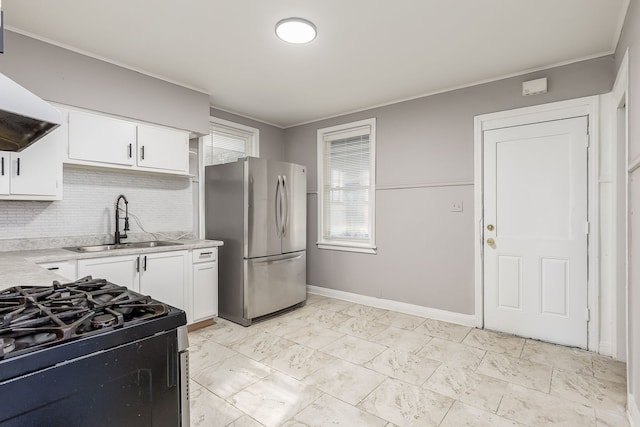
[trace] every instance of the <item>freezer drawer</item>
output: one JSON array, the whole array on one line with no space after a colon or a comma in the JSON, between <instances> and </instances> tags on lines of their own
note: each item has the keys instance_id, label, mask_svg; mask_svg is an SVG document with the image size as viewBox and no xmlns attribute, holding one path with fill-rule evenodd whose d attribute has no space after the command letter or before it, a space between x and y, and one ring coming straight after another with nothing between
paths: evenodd
<instances>
[{"instance_id":1,"label":"freezer drawer","mask_svg":"<svg viewBox=\"0 0 640 427\"><path fill-rule=\"evenodd\" d=\"M272 313L305 301L306 297L306 251L288 254L244 260L245 289L244 310L246 319L251 319Z\"/></svg>"}]
</instances>

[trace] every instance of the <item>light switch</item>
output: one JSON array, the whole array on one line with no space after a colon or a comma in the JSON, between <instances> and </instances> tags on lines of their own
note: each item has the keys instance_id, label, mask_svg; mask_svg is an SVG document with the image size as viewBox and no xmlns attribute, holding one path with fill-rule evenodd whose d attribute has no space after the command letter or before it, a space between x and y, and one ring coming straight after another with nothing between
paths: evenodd
<instances>
[{"instance_id":1,"label":"light switch","mask_svg":"<svg viewBox=\"0 0 640 427\"><path fill-rule=\"evenodd\" d=\"M463 212L463 201L461 200L459 201L458 201L451 203L450 207L450 211L453 212Z\"/></svg>"}]
</instances>

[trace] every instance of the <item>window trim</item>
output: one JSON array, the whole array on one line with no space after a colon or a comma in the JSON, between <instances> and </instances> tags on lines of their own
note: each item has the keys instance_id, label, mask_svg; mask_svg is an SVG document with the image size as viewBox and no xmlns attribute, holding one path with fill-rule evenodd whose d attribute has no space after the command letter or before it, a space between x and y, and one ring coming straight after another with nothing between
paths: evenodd
<instances>
[{"instance_id":1,"label":"window trim","mask_svg":"<svg viewBox=\"0 0 640 427\"><path fill-rule=\"evenodd\" d=\"M316 244L318 249L323 249L362 253L371 254L376 254L377 250L375 237L376 225L376 204L375 200L376 186L376 117L363 120L357 121L324 128L317 130L317 234L317 240ZM355 130L364 127L370 127L370 192L369 197L370 219L369 226L370 238L369 243L364 244L350 241L325 240L323 231L324 221L324 166L323 162L324 156L324 143L325 137L333 133Z\"/></svg>"},{"instance_id":2,"label":"window trim","mask_svg":"<svg viewBox=\"0 0 640 427\"><path fill-rule=\"evenodd\" d=\"M212 116L210 116L210 125L218 125L223 127L230 128L231 130L235 129L251 134L250 139L249 147L246 151L247 156L255 157L259 157L259 152L260 130L256 128L230 121Z\"/></svg>"},{"instance_id":3,"label":"window trim","mask_svg":"<svg viewBox=\"0 0 640 427\"><path fill-rule=\"evenodd\" d=\"M199 205L198 226L198 234L201 239L205 239L205 210L204 206L205 196L205 182L204 178L205 172L204 145L204 138L206 135L198 138L197 161L198 159L198 201ZM247 151L247 155L253 157L259 157L260 129L212 116L209 116L209 125L218 125L233 129L237 129L251 134L250 146L251 150L250 155Z\"/></svg>"}]
</instances>

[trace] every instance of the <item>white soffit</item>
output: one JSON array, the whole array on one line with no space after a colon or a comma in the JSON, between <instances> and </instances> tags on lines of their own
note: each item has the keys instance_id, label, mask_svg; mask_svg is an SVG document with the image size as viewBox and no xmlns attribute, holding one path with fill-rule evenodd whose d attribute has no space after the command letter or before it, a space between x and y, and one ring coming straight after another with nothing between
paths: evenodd
<instances>
[{"instance_id":1,"label":"white soffit","mask_svg":"<svg viewBox=\"0 0 640 427\"><path fill-rule=\"evenodd\" d=\"M3 0L5 24L10 29L161 78L210 93L212 105L283 127L483 81L562 63L566 63L613 53L629 0L407 0L398 2L362 0L193 0L188 2L131 0ZM308 19L316 25L319 35L308 45L294 45L282 42L275 36L275 23L291 16ZM5 41L5 50L12 49Z\"/></svg>"}]
</instances>

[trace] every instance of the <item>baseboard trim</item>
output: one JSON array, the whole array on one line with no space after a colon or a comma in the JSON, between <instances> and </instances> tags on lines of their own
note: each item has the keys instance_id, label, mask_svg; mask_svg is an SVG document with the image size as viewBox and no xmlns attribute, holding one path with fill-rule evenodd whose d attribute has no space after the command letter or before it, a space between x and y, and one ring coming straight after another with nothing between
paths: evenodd
<instances>
[{"instance_id":1,"label":"baseboard trim","mask_svg":"<svg viewBox=\"0 0 640 427\"><path fill-rule=\"evenodd\" d=\"M613 355L612 347L610 341L600 341L598 346L597 353L602 355L611 356Z\"/></svg>"},{"instance_id":2,"label":"baseboard trim","mask_svg":"<svg viewBox=\"0 0 640 427\"><path fill-rule=\"evenodd\" d=\"M338 299L346 301L383 309L391 310L399 312L467 326L475 327L475 315L470 315L416 305L385 299L361 295L353 293L330 289L307 284L307 289L309 293Z\"/></svg>"},{"instance_id":3,"label":"baseboard trim","mask_svg":"<svg viewBox=\"0 0 640 427\"><path fill-rule=\"evenodd\" d=\"M630 426L633 427L640 427L640 411L638 407L633 394L627 394L627 414Z\"/></svg>"}]
</instances>

